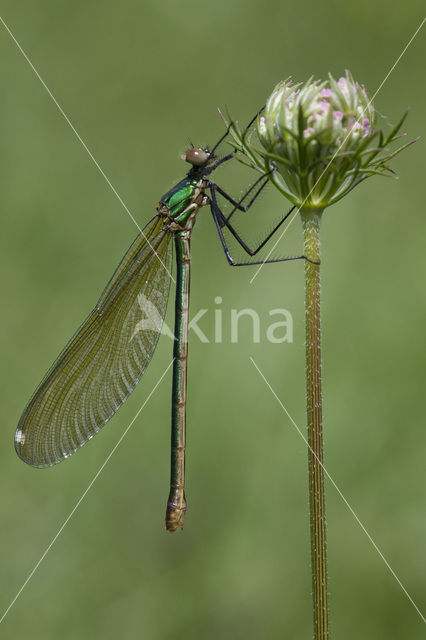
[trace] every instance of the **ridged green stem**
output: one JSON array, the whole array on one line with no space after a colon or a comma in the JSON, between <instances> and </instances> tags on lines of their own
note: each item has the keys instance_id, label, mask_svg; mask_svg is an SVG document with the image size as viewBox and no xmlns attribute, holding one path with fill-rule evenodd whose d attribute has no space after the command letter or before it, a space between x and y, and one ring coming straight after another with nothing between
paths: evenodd
<instances>
[{"instance_id":1,"label":"ridged green stem","mask_svg":"<svg viewBox=\"0 0 426 640\"><path fill-rule=\"evenodd\" d=\"M324 489L322 412L320 302L320 265L305 261L305 308L306 330L306 364L307 398L309 490L313 604L314 626L314 640L329 640L329 622L327 582L326 527ZM304 237L304 255L314 262L319 263L321 254L320 247L320 231L322 210L301 209L301 215Z\"/></svg>"}]
</instances>

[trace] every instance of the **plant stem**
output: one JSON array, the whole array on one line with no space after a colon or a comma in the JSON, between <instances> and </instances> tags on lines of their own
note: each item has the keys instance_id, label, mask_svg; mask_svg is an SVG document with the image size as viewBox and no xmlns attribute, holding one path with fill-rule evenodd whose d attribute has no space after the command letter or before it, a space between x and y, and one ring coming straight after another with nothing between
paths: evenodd
<instances>
[{"instance_id":1,"label":"plant stem","mask_svg":"<svg viewBox=\"0 0 426 640\"><path fill-rule=\"evenodd\" d=\"M309 490L311 549L311 559L313 594L314 634L315 640L329 640L327 577L326 530L324 488L322 413L321 369L320 292L320 265L305 261L305 308L306 330L306 364L307 398ZM304 255L314 262L320 263L320 231L322 210L301 209L301 215L304 237Z\"/></svg>"}]
</instances>

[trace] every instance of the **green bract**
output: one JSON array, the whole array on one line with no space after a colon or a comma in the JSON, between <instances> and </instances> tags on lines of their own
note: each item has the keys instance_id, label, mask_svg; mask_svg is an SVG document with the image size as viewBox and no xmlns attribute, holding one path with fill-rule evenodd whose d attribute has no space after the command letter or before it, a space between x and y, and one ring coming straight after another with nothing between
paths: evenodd
<instances>
[{"instance_id":1,"label":"green bract","mask_svg":"<svg viewBox=\"0 0 426 640\"><path fill-rule=\"evenodd\" d=\"M244 155L239 159L262 173L268 173L272 182L293 204L304 208L321 209L335 203L362 181L373 175L396 176L388 164L389 160L408 145L404 145L391 154L385 148L401 136L397 134L405 118L406 113L385 139L381 130L375 129L375 110L364 88L355 81L348 71L345 76L336 81L330 74L328 81L309 80L305 83L294 84L289 80L280 82L273 91L257 120L257 132L261 146L253 144L251 132L247 131L241 132L237 123L231 122L230 128L236 148Z\"/></svg>"}]
</instances>

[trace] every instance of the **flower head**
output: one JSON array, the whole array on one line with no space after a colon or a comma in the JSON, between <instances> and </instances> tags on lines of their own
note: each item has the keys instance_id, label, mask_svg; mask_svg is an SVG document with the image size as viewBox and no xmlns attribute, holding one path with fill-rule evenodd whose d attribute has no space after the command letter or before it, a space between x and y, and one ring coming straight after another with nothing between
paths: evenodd
<instances>
[{"instance_id":1,"label":"flower head","mask_svg":"<svg viewBox=\"0 0 426 640\"><path fill-rule=\"evenodd\" d=\"M381 131L375 129L375 111L364 87L355 82L350 73L346 72L345 76L336 81L330 74L328 81L309 80L305 83L294 84L289 80L281 82L276 86L257 120L257 132L262 148L254 146L249 139L249 132L241 132L236 123L231 123L231 131L237 148L243 155L242 161L261 172L269 174L274 185L300 208L323 208L336 202L362 181L373 174L396 175L387 165L388 161L407 145L388 155L383 155L386 146L394 140L405 116L401 120L385 139Z\"/></svg>"}]
</instances>

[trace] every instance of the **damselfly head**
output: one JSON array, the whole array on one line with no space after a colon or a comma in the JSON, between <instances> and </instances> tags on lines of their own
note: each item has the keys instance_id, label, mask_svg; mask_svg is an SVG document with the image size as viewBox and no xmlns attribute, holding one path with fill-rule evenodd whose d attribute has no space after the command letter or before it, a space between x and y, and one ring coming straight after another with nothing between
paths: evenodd
<instances>
[{"instance_id":1,"label":"damselfly head","mask_svg":"<svg viewBox=\"0 0 426 640\"><path fill-rule=\"evenodd\" d=\"M200 167L207 163L212 157L212 155L207 148L190 147L186 152L183 157L184 160L190 164L195 167Z\"/></svg>"}]
</instances>

